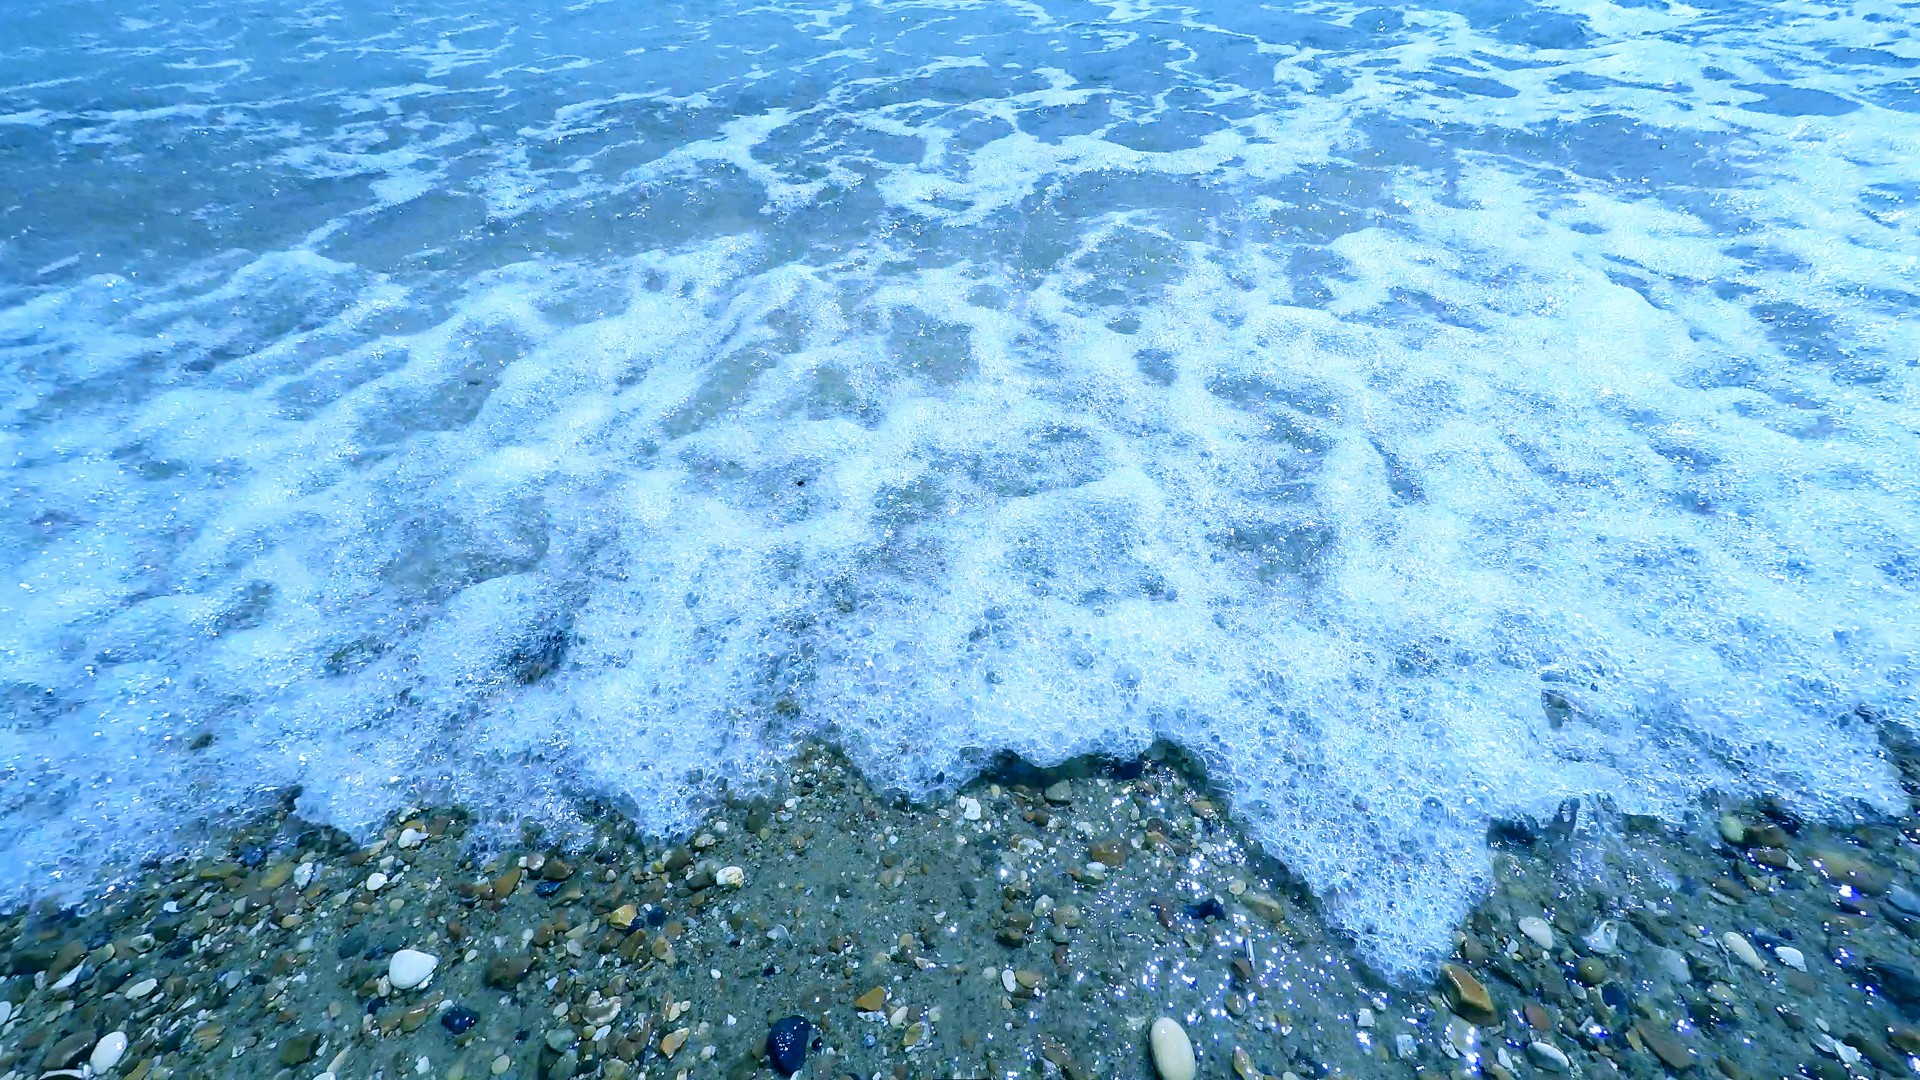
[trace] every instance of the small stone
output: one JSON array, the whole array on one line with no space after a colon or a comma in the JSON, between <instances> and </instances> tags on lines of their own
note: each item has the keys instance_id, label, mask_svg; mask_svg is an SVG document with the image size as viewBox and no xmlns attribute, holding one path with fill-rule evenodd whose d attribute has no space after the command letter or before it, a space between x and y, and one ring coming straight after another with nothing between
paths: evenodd
<instances>
[{"instance_id":1,"label":"small stone","mask_svg":"<svg viewBox=\"0 0 1920 1080\"><path fill-rule=\"evenodd\" d=\"M292 878L293 867L287 863L281 862L269 867L262 875L259 882L259 887L263 890L273 890L279 888Z\"/></svg>"},{"instance_id":2,"label":"small stone","mask_svg":"<svg viewBox=\"0 0 1920 1080\"><path fill-rule=\"evenodd\" d=\"M1618 926L1613 920L1602 920L1582 939L1582 943L1593 953L1600 955L1612 955L1616 950L1618 938Z\"/></svg>"},{"instance_id":3,"label":"small stone","mask_svg":"<svg viewBox=\"0 0 1920 1080\"><path fill-rule=\"evenodd\" d=\"M483 981L490 987L502 990L511 990L521 982L532 965L532 958L525 954L498 957L488 963Z\"/></svg>"},{"instance_id":4,"label":"small stone","mask_svg":"<svg viewBox=\"0 0 1920 1080\"><path fill-rule=\"evenodd\" d=\"M66 1037L53 1044L42 1058L41 1067L45 1070L64 1070L80 1059L94 1042L93 1036L87 1032L80 1032Z\"/></svg>"},{"instance_id":5,"label":"small stone","mask_svg":"<svg viewBox=\"0 0 1920 1080\"><path fill-rule=\"evenodd\" d=\"M906 1026L902 1041L902 1049L912 1050L925 1044L931 1037L931 1029L925 1022L917 1021Z\"/></svg>"},{"instance_id":6,"label":"small stone","mask_svg":"<svg viewBox=\"0 0 1920 1080\"><path fill-rule=\"evenodd\" d=\"M1559 1073L1567 1073L1570 1069L1570 1060L1566 1054L1550 1043L1537 1041L1529 1044L1527 1048L1528 1057L1536 1066L1544 1071Z\"/></svg>"},{"instance_id":7,"label":"small stone","mask_svg":"<svg viewBox=\"0 0 1920 1080\"><path fill-rule=\"evenodd\" d=\"M638 910L634 904L629 903L621 906L609 913L607 917L609 924L623 930L630 928L638 916Z\"/></svg>"},{"instance_id":8,"label":"small stone","mask_svg":"<svg viewBox=\"0 0 1920 1080\"><path fill-rule=\"evenodd\" d=\"M1150 1044L1153 1061L1161 1080L1194 1080L1197 1069L1195 1054L1188 1035L1177 1021L1170 1017L1162 1017L1155 1020L1150 1029Z\"/></svg>"},{"instance_id":9,"label":"small stone","mask_svg":"<svg viewBox=\"0 0 1920 1080\"><path fill-rule=\"evenodd\" d=\"M543 879L550 882L563 882L570 879L575 874L575 869L571 864L556 858L545 860L541 867L540 874Z\"/></svg>"},{"instance_id":10,"label":"small stone","mask_svg":"<svg viewBox=\"0 0 1920 1080\"><path fill-rule=\"evenodd\" d=\"M550 1050L559 1053L572 1047L576 1041L576 1035L568 1028L556 1028L548 1031L545 1037L545 1041ZM680 1042L684 1042L685 1031L681 1031L682 1039L673 1044L676 1051L679 1047ZM671 1052L664 1050L668 1040L663 1038L662 1043L663 1051L671 1057Z\"/></svg>"},{"instance_id":11,"label":"small stone","mask_svg":"<svg viewBox=\"0 0 1920 1080\"><path fill-rule=\"evenodd\" d=\"M1256 890L1248 889L1239 899L1250 911L1271 923L1281 926L1285 921L1285 908L1281 903L1270 896Z\"/></svg>"},{"instance_id":12,"label":"small stone","mask_svg":"<svg viewBox=\"0 0 1920 1080\"><path fill-rule=\"evenodd\" d=\"M300 863L293 872L293 882L296 888L304 891L312 882L317 873L317 868L315 864L309 861Z\"/></svg>"},{"instance_id":13,"label":"small stone","mask_svg":"<svg viewBox=\"0 0 1920 1080\"><path fill-rule=\"evenodd\" d=\"M388 981L396 990L411 990L424 984L433 974L438 964L438 957L412 949L401 949L391 956L388 967Z\"/></svg>"},{"instance_id":14,"label":"small stone","mask_svg":"<svg viewBox=\"0 0 1920 1080\"><path fill-rule=\"evenodd\" d=\"M1555 937L1552 928L1544 919L1529 916L1518 919L1518 928L1521 933L1543 951L1550 951L1554 947Z\"/></svg>"},{"instance_id":15,"label":"small stone","mask_svg":"<svg viewBox=\"0 0 1920 1080\"><path fill-rule=\"evenodd\" d=\"M385 873L376 871L365 880L364 887L368 892L378 892L389 883L389 878Z\"/></svg>"},{"instance_id":16,"label":"small stone","mask_svg":"<svg viewBox=\"0 0 1920 1080\"><path fill-rule=\"evenodd\" d=\"M412 849L421 846L427 838L427 833L409 827L402 830L396 842L398 847L402 849Z\"/></svg>"},{"instance_id":17,"label":"small stone","mask_svg":"<svg viewBox=\"0 0 1920 1080\"><path fill-rule=\"evenodd\" d=\"M879 1010L885 1005L886 995L883 987L874 987L855 999L854 1006L858 1012L874 1012Z\"/></svg>"},{"instance_id":18,"label":"small stone","mask_svg":"<svg viewBox=\"0 0 1920 1080\"><path fill-rule=\"evenodd\" d=\"M1670 981L1682 985L1689 984L1692 980L1691 969L1685 957L1675 950L1662 946L1653 946L1644 953L1650 963Z\"/></svg>"},{"instance_id":19,"label":"small stone","mask_svg":"<svg viewBox=\"0 0 1920 1080\"><path fill-rule=\"evenodd\" d=\"M1722 934L1721 941L1727 950L1748 967L1756 971L1765 971L1765 964L1752 945L1742 936L1735 932L1729 931Z\"/></svg>"},{"instance_id":20,"label":"small stone","mask_svg":"<svg viewBox=\"0 0 1920 1080\"><path fill-rule=\"evenodd\" d=\"M157 980L153 978L147 978L131 984L122 991L122 995L129 1000L137 1001L143 999L153 993L158 986Z\"/></svg>"},{"instance_id":21,"label":"small stone","mask_svg":"<svg viewBox=\"0 0 1920 1080\"><path fill-rule=\"evenodd\" d=\"M1788 967L1801 972L1806 972L1806 963L1804 955L1799 949L1791 946L1782 945L1774 948L1773 952L1780 961Z\"/></svg>"},{"instance_id":22,"label":"small stone","mask_svg":"<svg viewBox=\"0 0 1920 1080\"><path fill-rule=\"evenodd\" d=\"M456 1005L441 1014L440 1021L444 1028L455 1036L463 1035L477 1024L479 1018L477 1013L471 1009Z\"/></svg>"},{"instance_id":23,"label":"small stone","mask_svg":"<svg viewBox=\"0 0 1920 1080\"><path fill-rule=\"evenodd\" d=\"M745 875L743 868L738 866L727 866L719 869L714 875L715 882L718 886L726 888L739 888L743 886Z\"/></svg>"},{"instance_id":24,"label":"small stone","mask_svg":"<svg viewBox=\"0 0 1920 1080\"><path fill-rule=\"evenodd\" d=\"M1741 845L1746 838L1747 832L1745 824L1736 816L1732 814L1724 814L1719 817L1718 826L1720 834L1727 843L1735 845Z\"/></svg>"},{"instance_id":25,"label":"small stone","mask_svg":"<svg viewBox=\"0 0 1920 1080\"><path fill-rule=\"evenodd\" d=\"M1838 884L1850 885L1861 892L1879 896L1889 891L1892 884L1890 874L1851 849L1825 848L1813 852L1810 861L1830 880Z\"/></svg>"},{"instance_id":26,"label":"small stone","mask_svg":"<svg viewBox=\"0 0 1920 1080\"><path fill-rule=\"evenodd\" d=\"M1241 1046L1235 1046L1232 1056L1232 1067L1235 1074L1242 1080L1261 1080L1261 1075L1247 1052Z\"/></svg>"},{"instance_id":27,"label":"small stone","mask_svg":"<svg viewBox=\"0 0 1920 1080\"><path fill-rule=\"evenodd\" d=\"M1580 982L1588 986L1596 986L1605 981L1608 973L1606 965L1595 957L1588 957L1579 961L1576 967L1576 976Z\"/></svg>"},{"instance_id":28,"label":"small stone","mask_svg":"<svg viewBox=\"0 0 1920 1080\"><path fill-rule=\"evenodd\" d=\"M546 1074L547 1080L571 1080L576 1075L579 1065L579 1056L577 1050L569 1049L558 1058L548 1069Z\"/></svg>"},{"instance_id":29,"label":"small stone","mask_svg":"<svg viewBox=\"0 0 1920 1080\"><path fill-rule=\"evenodd\" d=\"M1497 1014L1488 991L1471 973L1459 965L1449 963L1441 966L1441 987L1448 1006L1461 1017L1473 1023L1489 1026L1497 1021Z\"/></svg>"},{"instance_id":30,"label":"small stone","mask_svg":"<svg viewBox=\"0 0 1920 1080\"><path fill-rule=\"evenodd\" d=\"M967 821L980 821L983 816L982 806L978 799L963 796L957 802L962 818Z\"/></svg>"},{"instance_id":31,"label":"small stone","mask_svg":"<svg viewBox=\"0 0 1920 1080\"><path fill-rule=\"evenodd\" d=\"M1663 1028L1642 1022L1635 1025L1634 1031L1645 1045L1654 1052L1669 1069L1680 1071L1690 1068L1695 1062L1695 1053L1680 1038Z\"/></svg>"},{"instance_id":32,"label":"small stone","mask_svg":"<svg viewBox=\"0 0 1920 1080\"><path fill-rule=\"evenodd\" d=\"M771 1026L766 1042L766 1050L769 1061L782 1076L791 1076L804 1066L813 1033L812 1025L800 1016L789 1016L777 1021Z\"/></svg>"},{"instance_id":33,"label":"small stone","mask_svg":"<svg viewBox=\"0 0 1920 1080\"><path fill-rule=\"evenodd\" d=\"M1072 802L1072 787L1068 781L1062 780L1047 787L1044 792L1044 796L1047 802L1058 805L1065 805Z\"/></svg>"},{"instance_id":34,"label":"small stone","mask_svg":"<svg viewBox=\"0 0 1920 1080\"><path fill-rule=\"evenodd\" d=\"M663 1056L670 1059L675 1056L684 1045L691 1033L689 1028L679 1028L663 1036L660 1042L660 1051Z\"/></svg>"},{"instance_id":35,"label":"small stone","mask_svg":"<svg viewBox=\"0 0 1920 1080\"><path fill-rule=\"evenodd\" d=\"M281 1064L289 1067L304 1064L314 1058L320 1037L319 1033L303 1032L288 1039L281 1044L279 1059Z\"/></svg>"},{"instance_id":36,"label":"small stone","mask_svg":"<svg viewBox=\"0 0 1920 1080\"><path fill-rule=\"evenodd\" d=\"M102 1073L112 1070L123 1058L128 1046L129 1039L124 1031L114 1031L103 1037L95 1045L88 1059L88 1063L93 1072Z\"/></svg>"}]
</instances>

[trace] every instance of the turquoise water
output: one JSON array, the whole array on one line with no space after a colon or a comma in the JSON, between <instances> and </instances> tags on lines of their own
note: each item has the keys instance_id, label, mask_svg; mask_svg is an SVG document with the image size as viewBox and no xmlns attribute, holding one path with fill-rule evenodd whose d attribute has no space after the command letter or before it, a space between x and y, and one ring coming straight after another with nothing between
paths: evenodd
<instances>
[{"instance_id":1,"label":"turquoise water","mask_svg":"<svg viewBox=\"0 0 1920 1080\"><path fill-rule=\"evenodd\" d=\"M1713 792L1770 792L1807 811L1840 816L1896 803L1870 720L1912 723L1920 559L1920 179L1920 4L1455 0L1426 6L1108 3L158 2L13 1L0 14L0 455L10 496L0 523L0 894L37 896L182 842L174 830L298 785L305 813L355 829L410 801L449 798L566 827L574 796L602 795L670 833L719 791L761 783L798 738L834 738L878 781L917 796L948 790L1008 750L1042 763L1172 741L1202 757L1253 835L1306 880L1388 971L1426 963L1485 882L1489 821L1550 813L1565 800L1680 819Z\"/></svg>"}]
</instances>

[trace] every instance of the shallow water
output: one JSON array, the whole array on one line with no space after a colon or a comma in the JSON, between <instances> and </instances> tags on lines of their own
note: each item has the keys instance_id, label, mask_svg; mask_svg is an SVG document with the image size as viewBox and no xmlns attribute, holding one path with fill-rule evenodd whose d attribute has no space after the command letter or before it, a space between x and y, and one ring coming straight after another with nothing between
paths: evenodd
<instances>
[{"instance_id":1,"label":"shallow water","mask_svg":"<svg viewBox=\"0 0 1920 1080\"><path fill-rule=\"evenodd\" d=\"M1490 820L1550 813L1567 798L1674 818L1705 793L1764 792L1826 815L1895 805L1872 720L1912 722L1920 511L1920 183L1920 4L1456 2L1426 6L1091 3L153 3L21 2L0 11L0 434L11 499L0 521L0 686L13 720L0 735L0 894L17 899L177 842L169 830L297 783L303 812L355 829L422 795L564 823L574 795L608 795L658 831L681 829L722 786L750 787L806 735L833 738L879 782L914 795L949 789L1007 750L1043 764L1171 740L1202 758L1245 822L1390 972L1425 964L1485 884Z\"/></svg>"}]
</instances>

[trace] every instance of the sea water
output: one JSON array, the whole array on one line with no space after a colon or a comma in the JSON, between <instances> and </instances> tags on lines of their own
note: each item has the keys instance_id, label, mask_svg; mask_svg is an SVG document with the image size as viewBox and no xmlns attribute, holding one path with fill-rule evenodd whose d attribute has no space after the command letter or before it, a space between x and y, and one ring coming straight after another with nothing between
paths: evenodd
<instances>
[{"instance_id":1,"label":"sea water","mask_svg":"<svg viewBox=\"0 0 1920 1080\"><path fill-rule=\"evenodd\" d=\"M192 824L295 791L303 814L356 831L420 799L463 800L490 822L541 819L563 834L580 797L611 800L659 835L686 828L717 794L765 785L799 739L831 739L886 789L938 797L1008 752L1041 764L1172 743L1202 762L1243 823L1391 973L1429 963L1488 879L1490 822L1549 817L1563 803L1678 820L1717 797L1769 793L1800 812L1842 816L1900 804L1875 725L1912 723L1920 580L1920 6L1888 0L1442 0L1406 5L1235 0L773 0L10 0L0 12L0 621L0 897L48 896L184 842Z\"/></svg>"}]
</instances>

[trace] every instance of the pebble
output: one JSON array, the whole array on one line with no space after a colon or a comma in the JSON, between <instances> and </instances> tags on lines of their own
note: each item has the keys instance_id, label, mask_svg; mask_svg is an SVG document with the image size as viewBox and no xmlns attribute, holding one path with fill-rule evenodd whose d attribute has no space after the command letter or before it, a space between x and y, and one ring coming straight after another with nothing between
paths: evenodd
<instances>
[{"instance_id":1,"label":"pebble","mask_svg":"<svg viewBox=\"0 0 1920 1080\"><path fill-rule=\"evenodd\" d=\"M1654 946L1645 953L1654 967L1660 971L1672 982L1683 985L1691 983L1692 975L1690 967L1685 957L1675 950L1661 946Z\"/></svg>"},{"instance_id":2,"label":"pebble","mask_svg":"<svg viewBox=\"0 0 1920 1080\"><path fill-rule=\"evenodd\" d=\"M388 980L396 990L409 990L421 986L432 976L438 964L438 958L430 954L411 949L400 949L390 959L388 969Z\"/></svg>"},{"instance_id":3,"label":"pebble","mask_svg":"<svg viewBox=\"0 0 1920 1080\"><path fill-rule=\"evenodd\" d=\"M867 1013L879 1011L884 1005L886 998L885 990L881 987L874 987L855 999L854 1006L857 1011Z\"/></svg>"},{"instance_id":4,"label":"pebble","mask_svg":"<svg viewBox=\"0 0 1920 1080\"><path fill-rule=\"evenodd\" d=\"M1544 1071L1563 1073L1570 1071L1571 1062L1566 1054L1550 1043L1537 1041L1529 1044L1527 1048L1528 1057L1536 1066Z\"/></svg>"},{"instance_id":5,"label":"pebble","mask_svg":"<svg viewBox=\"0 0 1920 1080\"><path fill-rule=\"evenodd\" d=\"M1588 957L1579 961L1576 967L1576 977L1584 984L1588 986L1596 986L1605 981L1608 973L1606 966L1603 962L1593 957Z\"/></svg>"},{"instance_id":6,"label":"pebble","mask_svg":"<svg viewBox=\"0 0 1920 1080\"><path fill-rule=\"evenodd\" d=\"M134 983L125 988L122 993L126 999L135 1001L143 999L152 993L158 986L157 979L147 978Z\"/></svg>"},{"instance_id":7,"label":"pebble","mask_svg":"<svg viewBox=\"0 0 1920 1080\"><path fill-rule=\"evenodd\" d=\"M1069 804L1072 800L1072 787L1068 781L1062 780L1047 787L1044 792L1045 799L1050 803L1061 805Z\"/></svg>"},{"instance_id":8,"label":"pebble","mask_svg":"<svg viewBox=\"0 0 1920 1080\"><path fill-rule=\"evenodd\" d=\"M1887 903L1899 910L1909 915L1920 916L1920 896L1904 886L1898 885L1891 885L1885 896Z\"/></svg>"},{"instance_id":9,"label":"pebble","mask_svg":"<svg viewBox=\"0 0 1920 1080\"><path fill-rule=\"evenodd\" d=\"M1480 1025L1492 1025L1498 1018L1488 990L1470 973L1458 964L1443 964L1441 971L1441 987L1449 1008L1466 1020Z\"/></svg>"},{"instance_id":10,"label":"pebble","mask_svg":"<svg viewBox=\"0 0 1920 1080\"><path fill-rule=\"evenodd\" d=\"M397 840L397 846L402 849L412 849L421 846L427 838L427 834L412 828L403 828Z\"/></svg>"},{"instance_id":11,"label":"pebble","mask_svg":"<svg viewBox=\"0 0 1920 1080\"><path fill-rule=\"evenodd\" d=\"M1517 921L1520 932L1543 951L1551 951L1555 943L1555 936L1551 927L1545 920L1538 917L1524 917Z\"/></svg>"},{"instance_id":12,"label":"pebble","mask_svg":"<svg viewBox=\"0 0 1920 1080\"><path fill-rule=\"evenodd\" d=\"M1195 1055L1190 1039L1179 1023L1170 1017L1162 1017L1155 1020L1150 1030L1150 1043L1153 1060L1161 1080L1194 1080L1197 1070Z\"/></svg>"},{"instance_id":13,"label":"pebble","mask_svg":"<svg viewBox=\"0 0 1920 1080\"><path fill-rule=\"evenodd\" d=\"M978 821L982 819L983 812L980 800L970 797L961 797L958 802L963 819L967 821Z\"/></svg>"},{"instance_id":14,"label":"pebble","mask_svg":"<svg viewBox=\"0 0 1920 1080\"><path fill-rule=\"evenodd\" d=\"M1720 835L1728 844L1739 845L1745 840L1747 833L1746 825L1736 816L1731 814L1724 814L1719 818L1718 825Z\"/></svg>"},{"instance_id":15,"label":"pebble","mask_svg":"<svg viewBox=\"0 0 1920 1080\"><path fill-rule=\"evenodd\" d=\"M1752 945L1742 936L1736 932L1728 931L1721 936L1721 941L1725 948L1743 963L1755 971L1765 971L1765 964Z\"/></svg>"},{"instance_id":16,"label":"pebble","mask_svg":"<svg viewBox=\"0 0 1920 1080\"><path fill-rule=\"evenodd\" d=\"M464 1007L456 1006L442 1013L440 1020L443 1027L455 1036L463 1035L478 1023L478 1014L472 1010Z\"/></svg>"},{"instance_id":17,"label":"pebble","mask_svg":"<svg viewBox=\"0 0 1920 1080\"><path fill-rule=\"evenodd\" d=\"M376 871L368 877L364 883L365 889L369 892L377 892L388 884L389 878L385 873Z\"/></svg>"},{"instance_id":18,"label":"pebble","mask_svg":"<svg viewBox=\"0 0 1920 1080\"><path fill-rule=\"evenodd\" d=\"M769 1061L782 1076L791 1076L804 1066L813 1032L812 1025L802 1017L790 1016L772 1023L766 1042L766 1050Z\"/></svg>"},{"instance_id":19,"label":"pebble","mask_svg":"<svg viewBox=\"0 0 1920 1080\"><path fill-rule=\"evenodd\" d=\"M1803 972L1807 970L1804 955L1798 948L1783 945L1775 947L1773 951L1778 959L1789 968Z\"/></svg>"},{"instance_id":20,"label":"pebble","mask_svg":"<svg viewBox=\"0 0 1920 1080\"><path fill-rule=\"evenodd\" d=\"M737 866L727 866L719 869L714 875L715 882L719 887L736 888L743 886L745 878L744 868Z\"/></svg>"},{"instance_id":21,"label":"pebble","mask_svg":"<svg viewBox=\"0 0 1920 1080\"><path fill-rule=\"evenodd\" d=\"M88 1059L88 1064L93 1071L103 1073L112 1069L121 1061L128 1047L128 1037L124 1031L114 1031L100 1039L93 1049Z\"/></svg>"},{"instance_id":22,"label":"pebble","mask_svg":"<svg viewBox=\"0 0 1920 1080\"><path fill-rule=\"evenodd\" d=\"M1595 954L1610 955L1616 951L1618 937L1618 926L1613 920L1602 920L1582 940L1588 949Z\"/></svg>"}]
</instances>

